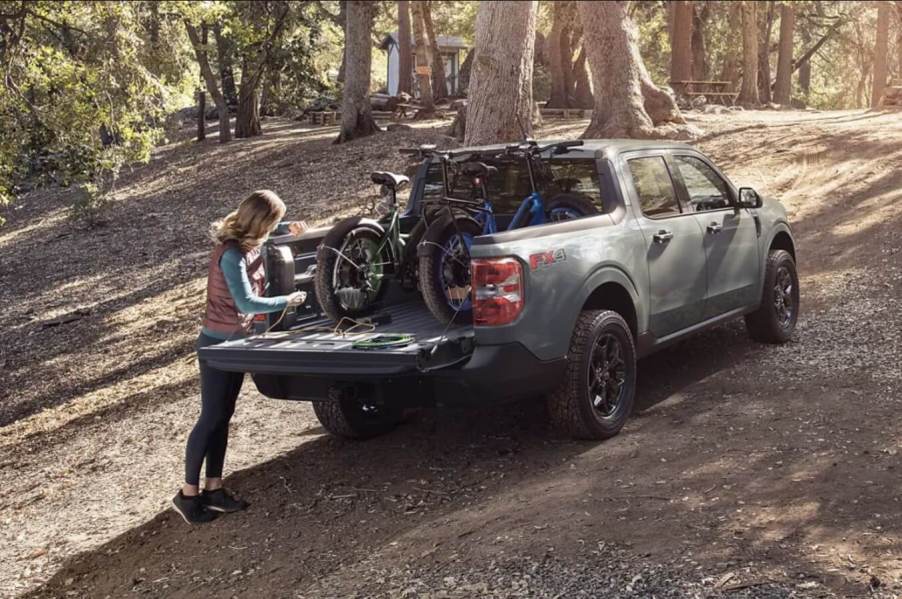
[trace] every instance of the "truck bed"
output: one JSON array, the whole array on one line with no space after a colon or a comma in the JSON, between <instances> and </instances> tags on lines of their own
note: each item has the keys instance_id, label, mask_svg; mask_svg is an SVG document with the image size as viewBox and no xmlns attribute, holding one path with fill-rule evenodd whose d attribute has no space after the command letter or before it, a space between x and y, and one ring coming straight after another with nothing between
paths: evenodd
<instances>
[{"instance_id":1,"label":"truck bed","mask_svg":"<svg viewBox=\"0 0 902 599\"><path fill-rule=\"evenodd\" d=\"M200 349L200 354L210 365L221 370L245 372L253 374L286 374L328 377L332 375L351 376L410 374L446 367L468 359L473 347L473 327L468 324L453 324L448 328L436 320L421 301L408 301L383 307L375 312L374 316L388 315L388 322L372 326L358 326L348 332L339 331L335 322L324 318L287 330L257 335ZM404 335L412 337L404 346L381 349L361 349L354 346L356 342L373 339L385 335Z\"/></svg>"}]
</instances>

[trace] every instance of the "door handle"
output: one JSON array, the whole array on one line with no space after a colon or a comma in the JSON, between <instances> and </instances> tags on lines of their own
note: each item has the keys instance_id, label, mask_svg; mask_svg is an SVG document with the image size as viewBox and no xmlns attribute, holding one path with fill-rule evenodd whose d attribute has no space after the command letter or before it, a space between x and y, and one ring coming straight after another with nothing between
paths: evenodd
<instances>
[{"instance_id":1,"label":"door handle","mask_svg":"<svg viewBox=\"0 0 902 599\"><path fill-rule=\"evenodd\" d=\"M723 228L722 225L716 222L710 222L707 227L707 232L710 234L716 234L721 232Z\"/></svg>"},{"instance_id":2,"label":"door handle","mask_svg":"<svg viewBox=\"0 0 902 599\"><path fill-rule=\"evenodd\" d=\"M662 229L653 235L653 241L656 243L661 244L665 243L673 238L673 234L670 230Z\"/></svg>"}]
</instances>

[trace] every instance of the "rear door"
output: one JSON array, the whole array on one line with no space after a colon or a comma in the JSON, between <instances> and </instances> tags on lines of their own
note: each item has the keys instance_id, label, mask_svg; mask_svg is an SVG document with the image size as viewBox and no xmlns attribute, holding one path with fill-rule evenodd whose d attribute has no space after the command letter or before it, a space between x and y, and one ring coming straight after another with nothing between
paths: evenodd
<instances>
[{"instance_id":1,"label":"rear door","mask_svg":"<svg viewBox=\"0 0 902 599\"><path fill-rule=\"evenodd\" d=\"M707 287L705 257L702 231L697 221L681 207L664 153L629 156L626 161L632 187L633 207L646 244L646 256L649 273L649 326L653 334L659 339L701 321Z\"/></svg>"},{"instance_id":2,"label":"rear door","mask_svg":"<svg viewBox=\"0 0 902 599\"><path fill-rule=\"evenodd\" d=\"M726 179L719 174L714 167L701 156L686 154L674 154L671 159L671 166L685 211L693 214L704 235L704 245L706 256L708 289L703 315L705 320L756 303L759 277L758 238L758 226L753 215L749 210L738 208L733 199L734 193Z\"/></svg>"}]
</instances>

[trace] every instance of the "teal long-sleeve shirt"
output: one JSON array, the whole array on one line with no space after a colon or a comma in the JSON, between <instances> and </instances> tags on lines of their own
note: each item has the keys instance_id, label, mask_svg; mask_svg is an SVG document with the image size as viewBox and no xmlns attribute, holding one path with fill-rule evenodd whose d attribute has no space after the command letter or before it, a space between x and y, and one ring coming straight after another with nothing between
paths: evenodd
<instances>
[{"instance_id":1,"label":"teal long-sleeve shirt","mask_svg":"<svg viewBox=\"0 0 902 599\"><path fill-rule=\"evenodd\" d=\"M230 248L223 253L219 263L229 290L238 311L244 314L258 314L283 311L287 305L288 296L266 297L257 295L254 291L247 273L246 263L240 251L236 249ZM219 339L225 339L229 337L203 328L202 332L206 335Z\"/></svg>"}]
</instances>

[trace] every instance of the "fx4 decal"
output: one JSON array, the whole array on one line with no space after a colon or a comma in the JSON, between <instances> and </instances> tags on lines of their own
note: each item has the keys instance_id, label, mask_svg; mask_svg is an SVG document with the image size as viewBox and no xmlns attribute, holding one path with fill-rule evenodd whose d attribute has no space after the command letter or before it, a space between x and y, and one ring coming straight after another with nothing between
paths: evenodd
<instances>
[{"instance_id":1,"label":"fx4 decal","mask_svg":"<svg viewBox=\"0 0 902 599\"><path fill-rule=\"evenodd\" d=\"M533 271L554 265L556 263L562 262L566 260L566 254L563 248L534 254L529 256L530 267Z\"/></svg>"}]
</instances>

